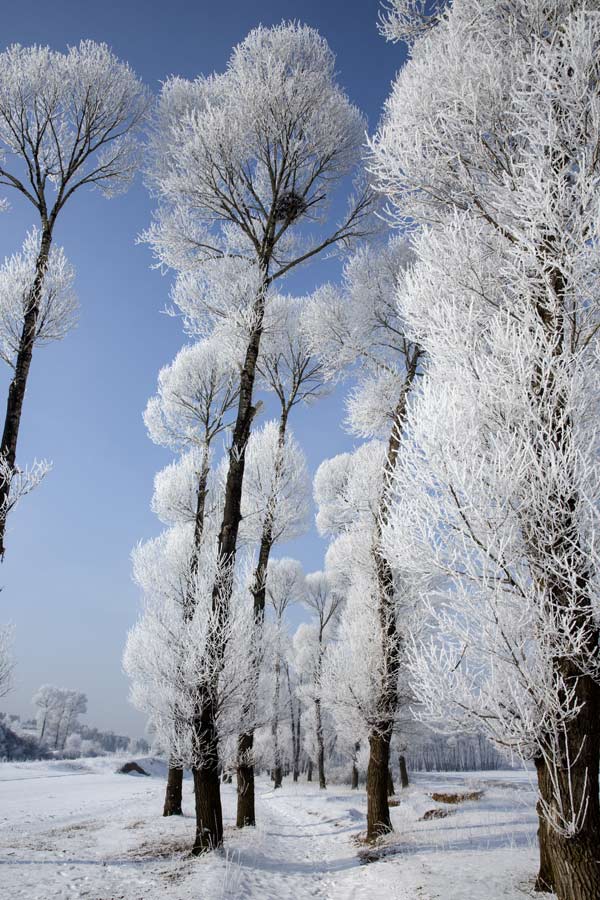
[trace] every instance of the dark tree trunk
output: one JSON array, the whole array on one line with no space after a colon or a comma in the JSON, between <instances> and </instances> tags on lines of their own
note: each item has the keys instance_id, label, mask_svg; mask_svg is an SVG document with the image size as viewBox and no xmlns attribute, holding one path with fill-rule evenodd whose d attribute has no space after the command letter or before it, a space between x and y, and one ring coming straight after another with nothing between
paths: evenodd
<instances>
[{"instance_id":1,"label":"dark tree trunk","mask_svg":"<svg viewBox=\"0 0 600 900\"><path fill-rule=\"evenodd\" d=\"M308 762L307 773L307 780L308 782L312 782L313 769L313 763L311 759L310 758Z\"/></svg>"},{"instance_id":2,"label":"dark tree trunk","mask_svg":"<svg viewBox=\"0 0 600 900\"><path fill-rule=\"evenodd\" d=\"M223 837L223 827L218 764L209 764L193 771L195 795L196 831L195 840L192 850L192 855L198 855L216 849L222 845Z\"/></svg>"},{"instance_id":3,"label":"dark tree trunk","mask_svg":"<svg viewBox=\"0 0 600 900\"><path fill-rule=\"evenodd\" d=\"M237 803L236 826L240 828L255 825L255 811L254 768L251 762L253 749L254 735L253 729L239 735L238 742L237 785Z\"/></svg>"},{"instance_id":4,"label":"dark tree trunk","mask_svg":"<svg viewBox=\"0 0 600 900\"><path fill-rule=\"evenodd\" d=\"M367 839L371 840L382 834L392 830L387 794L390 745L398 701L398 680L400 668L400 639L396 619L396 605L393 572L381 549L381 527L388 519L388 482L397 462L406 415L408 398L416 377L422 350L417 346L406 360L406 374L394 414L394 422L388 445L384 470L384 485L379 506L380 513L374 538L374 556L378 587L378 605L383 673L377 704L379 723L369 737L370 753L367 778Z\"/></svg>"},{"instance_id":5,"label":"dark tree trunk","mask_svg":"<svg viewBox=\"0 0 600 900\"><path fill-rule=\"evenodd\" d=\"M0 457L6 464L8 471L6 477L0 477L0 559L4 559L6 521L9 510L9 498L12 475L15 469L17 446L24 400L37 330L44 279L46 274L52 239L52 226L46 223L42 230L33 283L27 304L14 369L14 374L9 386L4 427L0 444Z\"/></svg>"},{"instance_id":6,"label":"dark tree trunk","mask_svg":"<svg viewBox=\"0 0 600 900\"><path fill-rule=\"evenodd\" d=\"M182 815L182 799L183 769L170 763L169 765L163 812L164 817L176 815Z\"/></svg>"},{"instance_id":7,"label":"dark tree trunk","mask_svg":"<svg viewBox=\"0 0 600 900\"><path fill-rule=\"evenodd\" d=\"M582 546L580 534L581 499L574 488L557 494L549 484L550 513L548 521L533 520L524 531L532 570L547 608L542 611L554 622L558 611L565 611L568 620L575 614L575 625L585 637L573 653L557 654L553 660L554 677L574 692L573 702L580 710L566 721L563 731L551 739L548 757L536 761L540 799L538 806L540 849L540 868L536 888L542 890L552 887L559 900L597 900L600 896L600 814L599 791L600 736L600 686L586 673L590 660L597 659L600 636L592 605L593 588L589 557ZM548 305L546 287L535 301L535 309L546 336L546 358L535 365L532 386L532 399L539 402L539 411L545 427L538 429L539 457L544 462L549 442L563 466L573 466L573 423L569 415L570 398L561 384L564 368L565 312L569 290L564 267L558 263L557 235L551 231L543 237L540 255L553 296L558 302ZM551 154L551 167L562 174L566 160L563 149ZM578 827L567 837L559 827L563 816ZM562 484L577 485L575 471L561 471ZM557 249L557 263L549 261Z\"/></svg>"},{"instance_id":8,"label":"dark tree trunk","mask_svg":"<svg viewBox=\"0 0 600 900\"><path fill-rule=\"evenodd\" d=\"M587 676L581 676L577 686L578 698L583 705L581 710L569 724L565 745L562 749L562 760L571 759L570 769L565 763L551 773L543 760L536 761L539 791L542 803L538 803L540 851L540 869L536 883L536 891L554 890L559 900L597 900L600 896L600 819L598 761L600 737L600 687ZM553 828L551 823L561 805L564 810L585 810L577 833L569 838Z\"/></svg>"},{"instance_id":9,"label":"dark tree trunk","mask_svg":"<svg viewBox=\"0 0 600 900\"><path fill-rule=\"evenodd\" d=\"M315 701L316 721L317 753L317 758L319 781L319 785L320 789L326 789L327 785L326 782L324 760L324 743L322 719L321 704L320 698Z\"/></svg>"},{"instance_id":10,"label":"dark tree trunk","mask_svg":"<svg viewBox=\"0 0 600 900\"><path fill-rule=\"evenodd\" d=\"M212 611L216 613L217 629L226 623L233 586L233 576L239 527L241 519L241 502L245 463L245 455L253 419L257 411L252 402L264 312L266 285L266 274L264 283L255 305L257 324L250 337L240 377L240 389L237 414L229 456L228 472L225 485L223 514L218 540L218 556L222 571L217 574L212 593ZM200 802L197 795L196 804L196 840L193 850L195 854L221 845L223 833L222 816L219 778L208 781ZM218 737L214 703L204 700L199 718L200 727L194 736L199 747L205 746L205 737L209 736L208 745L215 753L214 764L216 768L218 756ZM217 673L225 651L222 635L218 633L213 637L215 646L212 654L215 658L212 662ZM218 675L214 675L215 683L210 686L210 694L216 695Z\"/></svg>"},{"instance_id":11,"label":"dark tree trunk","mask_svg":"<svg viewBox=\"0 0 600 900\"><path fill-rule=\"evenodd\" d=\"M210 467L208 451L208 447L205 448L203 463L196 490L196 506L194 528L194 544L190 564L190 575L183 608L183 620L189 622L193 617L195 609L195 580L197 575L200 550L204 526L204 520L208 478ZM170 764L168 774L163 810L163 816L182 815L182 793L183 769Z\"/></svg>"},{"instance_id":12,"label":"dark tree trunk","mask_svg":"<svg viewBox=\"0 0 600 900\"><path fill-rule=\"evenodd\" d=\"M360 743L358 740L354 745L352 760L351 785L351 790L358 789L359 783L359 774L357 766L357 759L360 748Z\"/></svg>"},{"instance_id":13,"label":"dark tree trunk","mask_svg":"<svg viewBox=\"0 0 600 900\"><path fill-rule=\"evenodd\" d=\"M293 781L297 782L299 777L300 765L301 741L301 706L298 702L298 707L295 730L296 732L296 736L293 765Z\"/></svg>"},{"instance_id":14,"label":"dark tree trunk","mask_svg":"<svg viewBox=\"0 0 600 900\"><path fill-rule=\"evenodd\" d=\"M388 797L395 796L395 789L393 779L392 772L390 768L388 768Z\"/></svg>"},{"instance_id":15,"label":"dark tree trunk","mask_svg":"<svg viewBox=\"0 0 600 900\"><path fill-rule=\"evenodd\" d=\"M392 827L390 817L388 799L388 782L390 739L389 735L373 732L369 738L370 752L367 774L367 840L374 840L378 837L391 831Z\"/></svg>"},{"instance_id":16,"label":"dark tree trunk","mask_svg":"<svg viewBox=\"0 0 600 900\"><path fill-rule=\"evenodd\" d=\"M404 755L400 753L399 758L399 767L401 786L402 789L405 789L409 787L409 780L407 768L406 763L406 759Z\"/></svg>"},{"instance_id":17,"label":"dark tree trunk","mask_svg":"<svg viewBox=\"0 0 600 900\"><path fill-rule=\"evenodd\" d=\"M274 765L272 771L272 776L274 783L274 790L282 787L282 771L281 752L279 742L279 711L280 683L281 663L278 655L275 667L275 685L274 708L274 716L271 729L273 744Z\"/></svg>"},{"instance_id":18,"label":"dark tree trunk","mask_svg":"<svg viewBox=\"0 0 600 900\"><path fill-rule=\"evenodd\" d=\"M552 893L554 889L554 880L552 868L551 852L548 834L548 823L543 814L543 806L540 798L536 806L538 817L538 841L540 862L534 890L538 892L545 892ZM539 758L536 762L536 767L540 796L547 796L550 786L545 783L548 775L543 759Z\"/></svg>"},{"instance_id":19,"label":"dark tree trunk","mask_svg":"<svg viewBox=\"0 0 600 900\"><path fill-rule=\"evenodd\" d=\"M246 731L238 736L238 756L237 775L238 785L236 823L239 828L255 824L255 783L252 756L254 737L254 731L251 724ZM262 531L257 564L253 579L252 589L255 625L257 632L262 630L266 598L266 580L268 564L273 543L273 531L274 499L269 497ZM282 453L285 440L288 413L284 408L279 425L278 454ZM255 699L251 690L244 707L242 719L252 723ZM260 661L256 647L254 662L256 669L255 677L257 681ZM280 787L281 783L274 785Z\"/></svg>"}]
</instances>

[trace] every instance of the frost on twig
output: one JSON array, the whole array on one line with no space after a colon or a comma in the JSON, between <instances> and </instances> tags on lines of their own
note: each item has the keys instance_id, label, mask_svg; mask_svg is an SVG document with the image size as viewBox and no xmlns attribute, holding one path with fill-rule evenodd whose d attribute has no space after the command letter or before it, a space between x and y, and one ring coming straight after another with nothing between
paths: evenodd
<instances>
[{"instance_id":1,"label":"frost on twig","mask_svg":"<svg viewBox=\"0 0 600 900\"><path fill-rule=\"evenodd\" d=\"M386 40L393 42L404 42L410 45L436 24L445 3L434 0L390 0L383 4L383 8L379 14L379 30Z\"/></svg>"},{"instance_id":2,"label":"frost on twig","mask_svg":"<svg viewBox=\"0 0 600 900\"><path fill-rule=\"evenodd\" d=\"M5 519L10 511L16 506L20 499L36 488L52 468L52 464L44 460L39 461L35 460L31 466L23 468L18 467L12 468L4 457L0 457L0 483L4 484L8 481L10 488L4 506L0 511L0 517Z\"/></svg>"}]
</instances>

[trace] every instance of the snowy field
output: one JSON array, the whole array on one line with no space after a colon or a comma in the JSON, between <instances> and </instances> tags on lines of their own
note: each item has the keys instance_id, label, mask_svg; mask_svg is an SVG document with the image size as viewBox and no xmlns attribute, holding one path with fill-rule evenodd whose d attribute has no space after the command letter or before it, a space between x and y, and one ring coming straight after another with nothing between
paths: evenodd
<instances>
[{"instance_id":1,"label":"snowy field","mask_svg":"<svg viewBox=\"0 0 600 900\"><path fill-rule=\"evenodd\" d=\"M531 896L536 865L534 795L526 775L514 772L416 776L414 785L402 794L402 803L392 811L396 831L379 848L366 847L358 839L365 826L366 793L334 785L323 793L313 784L284 782L283 789L273 793L267 780L259 778L257 804L259 827L241 832L234 828L235 786L223 785L227 850L198 859L188 857L194 830L191 781L185 781L186 817L165 819L160 816L164 787L163 764L140 761L154 772L152 777L117 775L114 771L123 760L105 759L73 761L0 764L1 896L13 900L72 900L214 900L218 898L362 900L513 900ZM484 790L483 798L449 807L431 800L433 791ZM422 821L425 812L435 808L451 810L449 817Z\"/></svg>"}]
</instances>

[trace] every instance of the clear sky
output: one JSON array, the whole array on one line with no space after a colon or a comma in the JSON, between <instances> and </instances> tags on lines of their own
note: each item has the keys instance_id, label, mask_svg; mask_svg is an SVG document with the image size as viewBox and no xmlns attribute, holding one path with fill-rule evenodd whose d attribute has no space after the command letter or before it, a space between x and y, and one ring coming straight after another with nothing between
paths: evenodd
<instances>
[{"instance_id":1,"label":"clear sky","mask_svg":"<svg viewBox=\"0 0 600 900\"><path fill-rule=\"evenodd\" d=\"M36 457L53 461L53 472L10 518L6 560L0 568L0 620L15 623L16 686L0 709L32 715L31 696L42 682L84 690L89 698L87 724L135 735L143 734L144 717L127 702L128 683L120 668L125 635L137 616L138 590L131 581L129 552L135 543L161 530L149 507L154 473L172 458L147 439L141 414L155 387L158 369L170 361L184 340L177 321L160 314L168 300L170 279L150 269L150 250L135 243L136 236L149 222L152 205L140 181L126 195L109 201L92 192L77 194L61 214L56 237L75 266L81 308L79 326L61 343L37 350L32 365L17 458L22 465ZM106 41L155 92L166 75L194 76L224 69L231 49L253 26L297 19L318 28L336 53L340 81L374 129L395 73L403 61L402 48L386 44L377 31L378 0L237 0L216 4L214 0L104 0L96 4L76 0L32 1L3 5L2 43L47 44L60 51L84 38ZM322 459L352 447L354 441L342 431L343 399L340 391L307 411L298 411L292 424L314 470ZM0 259L18 249L35 219L35 210L15 193L10 212L0 216ZM309 571L322 566L324 544L314 532L277 551L298 557ZM301 292L338 275L336 263L317 262L303 269L285 289ZM3 416L9 374L0 372L0 401Z\"/></svg>"}]
</instances>

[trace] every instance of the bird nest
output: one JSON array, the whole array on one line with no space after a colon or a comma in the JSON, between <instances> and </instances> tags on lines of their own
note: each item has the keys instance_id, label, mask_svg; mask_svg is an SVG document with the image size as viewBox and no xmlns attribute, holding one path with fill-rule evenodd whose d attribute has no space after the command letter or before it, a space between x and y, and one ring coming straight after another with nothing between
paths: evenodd
<instances>
[{"instance_id":1,"label":"bird nest","mask_svg":"<svg viewBox=\"0 0 600 900\"><path fill-rule=\"evenodd\" d=\"M303 197L293 191L289 191L282 194L277 200L275 207L275 217L277 221L292 222L305 212L307 205Z\"/></svg>"}]
</instances>

